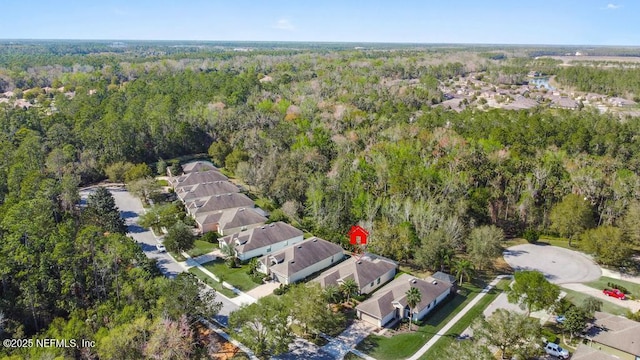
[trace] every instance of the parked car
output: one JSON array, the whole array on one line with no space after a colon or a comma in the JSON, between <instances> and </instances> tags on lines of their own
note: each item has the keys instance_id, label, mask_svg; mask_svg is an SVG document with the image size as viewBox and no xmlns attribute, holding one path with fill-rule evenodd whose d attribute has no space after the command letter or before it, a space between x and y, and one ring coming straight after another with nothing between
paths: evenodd
<instances>
[{"instance_id":1,"label":"parked car","mask_svg":"<svg viewBox=\"0 0 640 360\"><path fill-rule=\"evenodd\" d=\"M156 247L158 252L162 252L160 253L166 252L166 248L165 246L161 244L157 244Z\"/></svg>"},{"instance_id":2,"label":"parked car","mask_svg":"<svg viewBox=\"0 0 640 360\"><path fill-rule=\"evenodd\" d=\"M563 315L557 315L555 319L556 323L561 324L563 324L566 319L567 318Z\"/></svg>"},{"instance_id":3,"label":"parked car","mask_svg":"<svg viewBox=\"0 0 640 360\"><path fill-rule=\"evenodd\" d=\"M621 291L618 289L604 289L603 292L605 295L613 297L619 299L624 300L625 298L625 294Z\"/></svg>"},{"instance_id":4,"label":"parked car","mask_svg":"<svg viewBox=\"0 0 640 360\"><path fill-rule=\"evenodd\" d=\"M545 345L544 349L547 354L558 358L563 360L569 358L569 354L568 350L561 348L559 345L552 342L549 342Z\"/></svg>"}]
</instances>

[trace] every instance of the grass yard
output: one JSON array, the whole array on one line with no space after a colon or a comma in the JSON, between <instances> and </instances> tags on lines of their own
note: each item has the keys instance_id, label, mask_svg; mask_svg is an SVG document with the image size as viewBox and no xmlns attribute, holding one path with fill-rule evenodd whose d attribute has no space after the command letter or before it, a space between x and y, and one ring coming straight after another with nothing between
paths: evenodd
<instances>
[{"instance_id":1,"label":"grass yard","mask_svg":"<svg viewBox=\"0 0 640 360\"><path fill-rule=\"evenodd\" d=\"M188 251L187 252L191 257L195 257L206 254L216 249L218 245L201 240L195 240L194 247Z\"/></svg>"},{"instance_id":2,"label":"grass yard","mask_svg":"<svg viewBox=\"0 0 640 360\"><path fill-rule=\"evenodd\" d=\"M238 296L234 292L224 287L218 282L213 279L196 267L189 268L189 272L193 274L201 280L213 288L217 291L229 298L232 298Z\"/></svg>"},{"instance_id":3,"label":"grass yard","mask_svg":"<svg viewBox=\"0 0 640 360\"><path fill-rule=\"evenodd\" d=\"M588 295L561 287L561 290L567 293L566 299L573 303L575 305L580 306L586 298L592 298L592 296ZM627 311L627 308L620 306L614 304L609 301L602 300L603 305L602 307L602 311L618 315L625 315Z\"/></svg>"},{"instance_id":4,"label":"grass yard","mask_svg":"<svg viewBox=\"0 0 640 360\"><path fill-rule=\"evenodd\" d=\"M241 291L245 292L254 288L260 284L255 283L247 273L248 269L247 265L234 268L229 268L221 258L220 259L203 264L202 264L205 268L213 273L224 281L232 285Z\"/></svg>"},{"instance_id":5,"label":"grass yard","mask_svg":"<svg viewBox=\"0 0 640 360\"><path fill-rule=\"evenodd\" d=\"M511 281L510 279L503 279L496 286L497 291L493 290L486 295L466 314L447 332L445 336L440 338L420 359L446 359L446 351L451 345L455 338L464 332L473 322L477 318L482 315L482 314L487 307L500 293L506 289Z\"/></svg>"},{"instance_id":6,"label":"grass yard","mask_svg":"<svg viewBox=\"0 0 640 360\"><path fill-rule=\"evenodd\" d=\"M569 240L566 238L547 236L549 235L544 235L539 239L538 243L542 244L546 244L559 247L565 248L571 250L577 251L581 251L580 249L580 245L578 240L573 240L571 248L569 245Z\"/></svg>"},{"instance_id":7,"label":"grass yard","mask_svg":"<svg viewBox=\"0 0 640 360\"><path fill-rule=\"evenodd\" d=\"M428 315L425 321L423 321L419 328L407 333L398 334L391 337L374 335L371 335L364 339L357 347L357 349L379 360L392 360L406 358L412 355L430 339L477 295L483 289L472 284L466 284L461 287L465 290L462 294L458 294L452 299L438 307L435 313Z\"/></svg>"},{"instance_id":8,"label":"grass yard","mask_svg":"<svg viewBox=\"0 0 640 360\"><path fill-rule=\"evenodd\" d=\"M601 290L611 287L607 285L610 282L625 287L630 293L632 295L636 298L640 298L640 284L629 282L630 281L621 280L603 276L599 279L591 282L585 283L585 285Z\"/></svg>"}]
</instances>

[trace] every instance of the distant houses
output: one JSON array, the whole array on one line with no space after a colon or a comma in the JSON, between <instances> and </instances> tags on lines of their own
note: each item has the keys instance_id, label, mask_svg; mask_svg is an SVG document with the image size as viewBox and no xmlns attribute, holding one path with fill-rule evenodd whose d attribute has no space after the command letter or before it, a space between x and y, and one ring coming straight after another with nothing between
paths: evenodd
<instances>
[{"instance_id":1,"label":"distant houses","mask_svg":"<svg viewBox=\"0 0 640 360\"><path fill-rule=\"evenodd\" d=\"M275 280L283 284L291 284L299 281L328 267L336 264L344 258L344 251L341 246L316 237L312 237L292 246L286 248L275 253L263 256L260 260L259 271L270 276Z\"/></svg>"},{"instance_id":2,"label":"distant houses","mask_svg":"<svg viewBox=\"0 0 640 360\"><path fill-rule=\"evenodd\" d=\"M446 300L448 296L452 294L454 287L449 281L440 281L433 278L429 278L425 280L406 274L402 274L391 282L375 292L369 299L356 306L357 316L361 319L376 326L381 327L393 321L397 320L408 319L412 310L414 313L413 318L418 320L421 319L433 310L437 305ZM410 309L406 300L406 292L412 287L417 288L420 292L421 296L421 300L417 305L415 309Z\"/></svg>"}]
</instances>

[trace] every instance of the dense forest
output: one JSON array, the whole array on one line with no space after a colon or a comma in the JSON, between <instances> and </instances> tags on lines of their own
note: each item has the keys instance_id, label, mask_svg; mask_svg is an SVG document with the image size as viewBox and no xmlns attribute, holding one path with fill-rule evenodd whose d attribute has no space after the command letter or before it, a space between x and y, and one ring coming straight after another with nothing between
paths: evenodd
<instances>
[{"instance_id":1,"label":"dense forest","mask_svg":"<svg viewBox=\"0 0 640 360\"><path fill-rule=\"evenodd\" d=\"M347 229L358 222L371 230L370 250L421 269L438 269L452 256L468 257L482 270L496 251L487 242L521 235L534 242L541 233L575 239L604 264L628 265L634 244L640 244L640 121L590 110L561 110L541 107L522 111L467 109L458 113L435 106L443 100L438 84L474 72L486 72L488 78L518 79L543 66L566 82L589 91L638 96L637 71L580 67L557 69L553 61L512 60L522 49L500 49L497 56L467 48L427 49L280 48L242 52L145 46L110 48L106 45L69 44L46 47L24 44L0 46L0 89L29 102L33 106L15 107L8 102L0 104L0 338L24 335L83 337L98 340L97 355L114 359L122 348L139 349L131 357L155 354L172 331L179 333L195 314L208 314L216 309L190 309L171 294L201 294L196 281L186 275L172 281L162 277L113 219L108 193L89 200L87 210L78 208L78 187L105 179L110 165L126 162L151 164L184 155L205 153L267 200L293 224L329 240L344 243ZM16 350L16 358L30 355Z\"/></svg>"}]
</instances>

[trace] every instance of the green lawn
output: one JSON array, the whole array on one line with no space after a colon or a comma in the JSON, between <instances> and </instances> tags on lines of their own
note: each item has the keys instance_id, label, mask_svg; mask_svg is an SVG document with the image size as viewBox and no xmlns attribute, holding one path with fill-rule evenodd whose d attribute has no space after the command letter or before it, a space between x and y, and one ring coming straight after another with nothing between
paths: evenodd
<instances>
[{"instance_id":1,"label":"green lawn","mask_svg":"<svg viewBox=\"0 0 640 360\"><path fill-rule=\"evenodd\" d=\"M213 279L196 267L189 268L189 272L195 275L201 280L213 288L217 291L229 298L232 298L238 296L234 292L224 287L218 282Z\"/></svg>"},{"instance_id":2,"label":"green lawn","mask_svg":"<svg viewBox=\"0 0 640 360\"><path fill-rule=\"evenodd\" d=\"M200 240L195 240L194 247L188 251L187 252L190 256L195 257L205 254L206 254L212 251L217 248L217 245L215 244Z\"/></svg>"},{"instance_id":3,"label":"green lawn","mask_svg":"<svg viewBox=\"0 0 640 360\"><path fill-rule=\"evenodd\" d=\"M584 299L592 297L593 296L588 295L562 287L561 290L567 293L566 299L573 303L575 305L579 306L583 303ZM603 301L602 311L618 315L625 315L627 311L627 308L614 304L608 301Z\"/></svg>"},{"instance_id":4,"label":"green lawn","mask_svg":"<svg viewBox=\"0 0 640 360\"><path fill-rule=\"evenodd\" d=\"M585 285L598 289L602 290L606 288L611 288L608 285L609 282L625 287L630 293L632 295L636 298L640 298L640 284L629 282L630 281L621 280L603 276L599 279L595 281L585 283Z\"/></svg>"},{"instance_id":5,"label":"green lawn","mask_svg":"<svg viewBox=\"0 0 640 360\"><path fill-rule=\"evenodd\" d=\"M428 315L419 328L408 333L398 334L392 337L371 335L364 339L357 347L357 349L379 360L393 360L402 358L406 358L412 355L430 339L461 310L482 290L481 288L470 284L466 284L461 287L465 290L461 295L460 293L437 309L435 313Z\"/></svg>"},{"instance_id":6,"label":"green lawn","mask_svg":"<svg viewBox=\"0 0 640 360\"><path fill-rule=\"evenodd\" d=\"M205 268L213 273L220 278L221 277L226 282L232 285L238 289L245 292L254 288L260 284L255 283L247 273L248 269L247 265L234 268L229 268L221 258L220 259L203 264L202 264Z\"/></svg>"},{"instance_id":7,"label":"green lawn","mask_svg":"<svg viewBox=\"0 0 640 360\"><path fill-rule=\"evenodd\" d=\"M470 326L475 319L482 315L487 306L507 287L511 280L503 279L497 284L496 289L490 292L486 295L446 333L446 336L440 338L420 359L446 359L446 354L445 352L447 349L455 339L459 335Z\"/></svg>"},{"instance_id":8,"label":"green lawn","mask_svg":"<svg viewBox=\"0 0 640 360\"><path fill-rule=\"evenodd\" d=\"M546 244L550 245L564 248L576 251L580 251L579 241L576 240L572 241L572 247L569 246L569 241L567 238L555 237L544 235L539 239L538 243L542 244Z\"/></svg>"}]
</instances>

